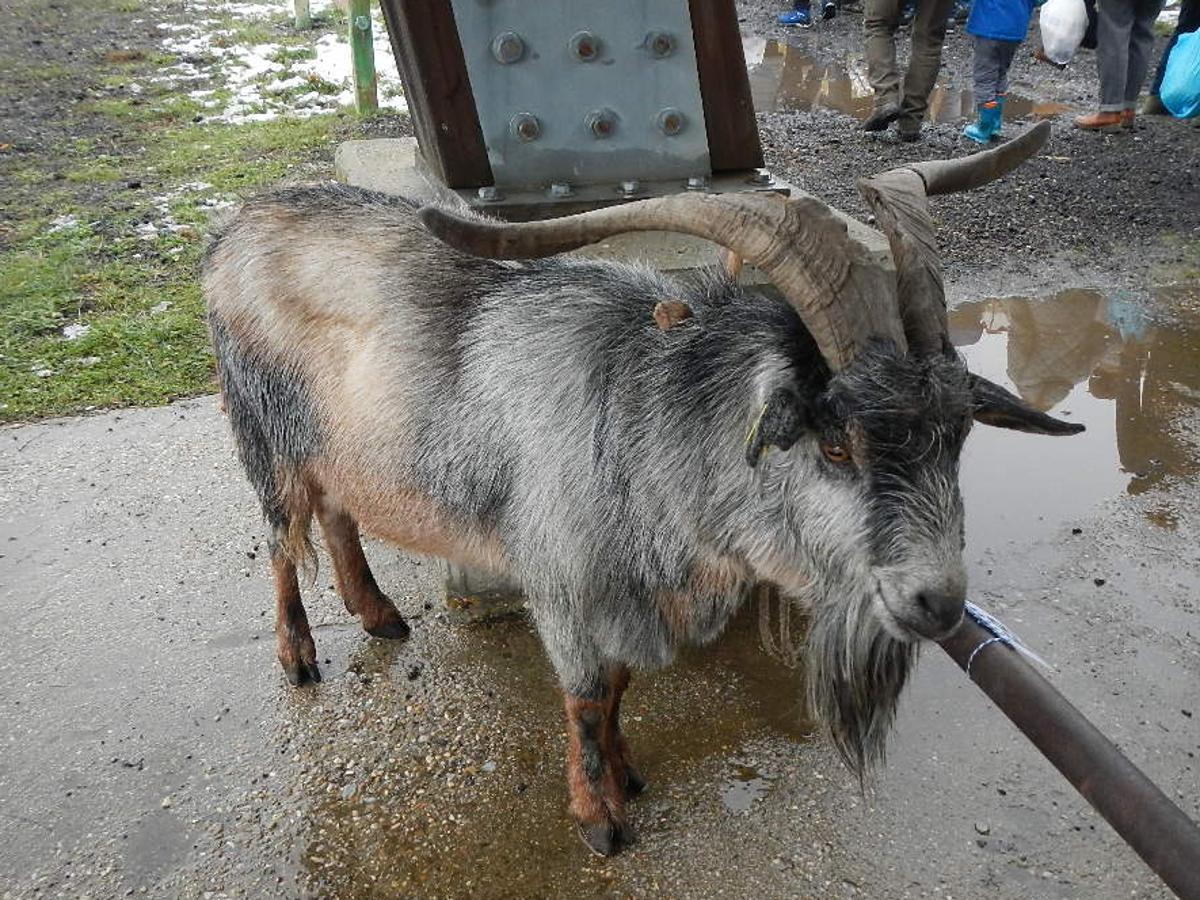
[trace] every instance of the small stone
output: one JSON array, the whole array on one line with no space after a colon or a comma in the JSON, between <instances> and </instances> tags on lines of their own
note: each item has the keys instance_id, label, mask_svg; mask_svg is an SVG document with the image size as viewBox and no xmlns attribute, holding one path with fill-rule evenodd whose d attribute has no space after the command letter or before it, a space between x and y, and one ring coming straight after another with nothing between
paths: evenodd
<instances>
[{"instance_id":1,"label":"small stone","mask_svg":"<svg viewBox=\"0 0 1200 900\"><path fill-rule=\"evenodd\" d=\"M497 762L490 760L483 762L481 770L486 773L491 773L496 771L497 767Z\"/></svg>"},{"instance_id":2,"label":"small stone","mask_svg":"<svg viewBox=\"0 0 1200 900\"><path fill-rule=\"evenodd\" d=\"M1101 578L1093 579L1095 586L1099 587L1105 585L1107 579Z\"/></svg>"},{"instance_id":3,"label":"small stone","mask_svg":"<svg viewBox=\"0 0 1200 900\"><path fill-rule=\"evenodd\" d=\"M167 809L171 808L173 804L173 800L171 796L165 796L161 802L161 806L163 809Z\"/></svg>"},{"instance_id":4,"label":"small stone","mask_svg":"<svg viewBox=\"0 0 1200 900\"><path fill-rule=\"evenodd\" d=\"M990 827L988 823L982 822L975 822L974 827L976 832L981 835L986 835L990 834Z\"/></svg>"}]
</instances>

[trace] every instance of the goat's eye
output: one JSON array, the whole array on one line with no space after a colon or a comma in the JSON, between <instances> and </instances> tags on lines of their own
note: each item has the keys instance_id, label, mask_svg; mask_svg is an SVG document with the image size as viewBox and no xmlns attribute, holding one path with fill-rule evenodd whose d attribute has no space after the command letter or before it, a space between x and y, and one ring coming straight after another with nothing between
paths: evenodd
<instances>
[{"instance_id":1,"label":"goat's eye","mask_svg":"<svg viewBox=\"0 0 1200 900\"><path fill-rule=\"evenodd\" d=\"M850 461L850 452L843 444L836 442L822 442L821 449L824 456L831 462L838 464L843 464Z\"/></svg>"}]
</instances>

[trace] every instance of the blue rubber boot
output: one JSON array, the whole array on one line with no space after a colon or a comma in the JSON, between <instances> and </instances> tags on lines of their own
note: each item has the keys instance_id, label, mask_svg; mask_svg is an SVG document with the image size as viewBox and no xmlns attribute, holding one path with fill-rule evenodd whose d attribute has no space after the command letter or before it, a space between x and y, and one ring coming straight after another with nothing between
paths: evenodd
<instances>
[{"instance_id":1,"label":"blue rubber boot","mask_svg":"<svg viewBox=\"0 0 1200 900\"><path fill-rule=\"evenodd\" d=\"M979 105L978 110L978 120L964 129L963 133L965 137L977 143L987 145L1001 130L1002 102L998 99Z\"/></svg>"}]
</instances>

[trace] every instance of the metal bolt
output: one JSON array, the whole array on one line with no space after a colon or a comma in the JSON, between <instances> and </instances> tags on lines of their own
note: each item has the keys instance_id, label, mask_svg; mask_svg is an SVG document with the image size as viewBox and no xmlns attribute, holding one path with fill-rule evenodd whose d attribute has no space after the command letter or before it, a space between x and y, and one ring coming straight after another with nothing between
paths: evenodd
<instances>
[{"instance_id":1,"label":"metal bolt","mask_svg":"<svg viewBox=\"0 0 1200 900\"><path fill-rule=\"evenodd\" d=\"M356 29L366 32L371 30L371 21L369 16L361 15L355 18L353 24Z\"/></svg>"},{"instance_id":2,"label":"metal bolt","mask_svg":"<svg viewBox=\"0 0 1200 900\"><path fill-rule=\"evenodd\" d=\"M553 198L558 199L564 199L572 196L574 192L570 184L563 182L557 182L550 185L550 193Z\"/></svg>"},{"instance_id":3,"label":"metal bolt","mask_svg":"<svg viewBox=\"0 0 1200 900\"><path fill-rule=\"evenodd\" d=\"M599 56L601 44L598 38L588 31L579 31L570 38L569 45L570 51L575 58L582 62L591 62Z\"/></svg>"},{"instance_id":4,"label":"metal bolt","mask_svg":"<svg viewBox=\"0 0 1200 900\"><path fill-rule=\"evenodd\" d=\"M479 200L483 202L495 202L501 199L501 194L495 186L485 186L478 188L477 195Z\"/></svg>"},{"instance_id":5,"label":"metal bolt","mask_svg":"<svg viewBox=\"0 0 1200 900\"><path fill-rule=\"evenodd\" d=\"M510 121L509 128L511 135L522 142L530 142L535 140L540 136L541 128L539 120L528 111L515 114Z\"/></svg>"},{"instance_id":6,"label":"metal bolt","mask_svg":"<svg viewBox=\"0 0 1200 900\"><path fill-rule=\"evenodd\" d=\"M492 43L492 54L497 61L503 64L511 64L517 62L523 57L525 49L524 43L520 36L513 32L503 32L495 37Z\"/></svg>"},{"instance_id":7,"label":"metal bolt","mask_svg":"<svg viewBox=\"0 0 1200 900\"><path fill-rule=\"evenodd\" d=\"M689 191L708 191L708 176L693 176L688 178L686 188Z\"/></svg>"},{"instance_id":8,"label":"metal bolt","mask_svg":"<svg viewBox=\"0 0 1200 900\"><path fill-rule=\"evenodd\" d=\"M641 183L637 180L626 180L621 182L620 189L621 196L630 197L635 196L641 192Z\"/></svg>"},{"instance_id":9,"label":"metal bolt","mask_svg":"<svg viewBox=\"0 0 1200 900\"><path fill-rule=\"evenodd\" d=\"M660 58L664 58L671 55L675 48L675 41L671 34L664 32L651 32L646 35L644 45L647 50L653 57Z\"/></svg>"},{"instance_id":10,"label":"metal bolt","mask_svg":"<svg viewBox=\"0 0 1200 900\"><path fill-rule=\"evenodd\" d=\"M772 184L774 180L772 175L767 169L761 168L757 168L754 172L747 180L751 185L763 186Z\"/></svg>"},{"instance_id":11,"label":"metal bolt","mask_svg":"<svg viewBox=\"0 0 1200 900\"><path fill-rule=\"evenodd\" d=\"M585 117L585 126L595 139L605 139L611 137L616 128L617 120L616 114L611 110L606 108L590 111Z\"/></svg>"},{"instance_id":12,"label":"metal bolt","mask_svg":"<svg viewBox=\"0 0 1200 900\"><path fill-rule=\"evenodd\" d=\"M656 125L665 136L674 136L679 134L683 129L686 123L686 118L682 112L675 108L668 107L660 110L656 118Z\"/></svg>"}]
</instances>

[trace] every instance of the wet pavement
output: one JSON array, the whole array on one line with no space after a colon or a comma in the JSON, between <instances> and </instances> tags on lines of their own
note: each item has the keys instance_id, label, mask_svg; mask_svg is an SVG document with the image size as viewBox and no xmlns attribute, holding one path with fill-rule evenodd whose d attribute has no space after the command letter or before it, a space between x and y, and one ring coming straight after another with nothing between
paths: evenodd
<instances>
[{"instance_id":1,"label":"wet pavement","mask_svg":"<svg viewBox=\"0 0 1200 900\"><path fill-rule=\"evenodd\" d=\"M629 740L651 789L631 807L640 843L615 860L597 860L575 839L566 819L561 706L549 667L526 620L452 625L439 602L440 567L375 543L367 548L381 583L414 624L412 640L398 645L365 637L340 606L324 564L307 602L326 682L302 691L287 687L273 658L269 588L259 518L213 399L0 430L0 626L9 639L1 661L0 886L4 896L339 897L445 896L1156 897L1167 894L1133 854L936 648L929 648L902 708L887 767L865 797L804 715L800 675L762 652L761 610L751 605L715 647L688 653L669 671L636 677L626 702ZM1139 292L1092 288L958 305L951 332L975 370L1015 388L1034 404L1087 424L1085 435L1055 440L978 427L969 440L963 471L973 597L1008 622L1054 665L1053 681L1194 818L1200 813L1196 684L1200 674L1200 553L1195 542L1200 433L1200 284L1182 282Z\"/></svg>"}]
</instances>

